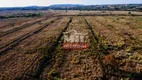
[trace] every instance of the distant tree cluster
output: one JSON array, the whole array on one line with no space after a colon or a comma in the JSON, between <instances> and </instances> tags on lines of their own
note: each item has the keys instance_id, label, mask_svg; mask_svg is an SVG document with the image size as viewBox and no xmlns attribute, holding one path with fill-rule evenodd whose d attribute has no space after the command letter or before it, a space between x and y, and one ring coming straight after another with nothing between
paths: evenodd
<instances>
[{"instance_id":1,"label":"distant tree cluster","mask_svg":"<svg viewBox=\"0 0 142 80\"><path fill-rule=\"evenodd\" d=\"M82 5L78 6L58 6L58 8L56 4L56 6L49 7L50 9L57 10L85 10L89 11L92 10L96 10L101 11L102 10L117 11L142 11L142 4L119 4L117 5L89 5L85 6L85 5L80 6Z\"/></svg>"}]
</instances>

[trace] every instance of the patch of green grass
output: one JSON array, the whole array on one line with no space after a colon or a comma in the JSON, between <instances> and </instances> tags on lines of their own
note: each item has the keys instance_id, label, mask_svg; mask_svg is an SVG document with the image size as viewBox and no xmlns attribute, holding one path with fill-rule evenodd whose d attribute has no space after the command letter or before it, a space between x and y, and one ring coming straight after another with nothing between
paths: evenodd
<instances>
[{"instance_id":1,"label":"patch of green grass","mask_svg":"<svg viewBox=\"0 0 142 80\"><path fill-rule=\"evenodd\" d=\"M142 21L142 17L138 17L137 19L136 17L136 21Z\"/></svg>"},{"instance_id":2,"label":"patch of green grass","mask_svg":"<svg viewBox=\"0 0 142 80\"><path fill-rule=\"evenodd\" d=\"M53 80L62 80L62 79L55 77L54 76Z\"/></svg>"},{"instance_id":3,"label":"patch of green grass","mask_svg":"<svg viewBox=\"0 0 142 80\"><path fill-rule=\"evenodd\" d=\"M137 27L142 29L142 26L139 26Z\"/></svg>"}]
</instances>

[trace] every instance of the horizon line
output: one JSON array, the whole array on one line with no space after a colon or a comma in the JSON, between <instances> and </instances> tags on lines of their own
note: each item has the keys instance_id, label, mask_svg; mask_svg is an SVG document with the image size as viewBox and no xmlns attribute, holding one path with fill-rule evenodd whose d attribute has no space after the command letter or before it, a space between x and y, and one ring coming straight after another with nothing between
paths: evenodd
<instances>
[{"instance_id":1,"label":"horizon line","mask_svg":"<svg viewBox=\"0 0 142 80\"><path fill-rule=\"evenodd\" d=\"M121 3L123 4L119 3L115 3L111 4L112 3L108 4L66 4L69 5L82 5L86 6L93 5L125 5L134 4L139 5L137 4L142 4L142 3ZM48 7L52 5L67 5L63 3L64 4L60 3L62 4L56 4L46 5L48 6L44 5L43 6L39 5L32 5L20 6L2 6L4 7L0 6L0 8L7 8L20 7L18 8L23 7L33 7L31 6L40 7Z\"/></svg>"}]
</instances>

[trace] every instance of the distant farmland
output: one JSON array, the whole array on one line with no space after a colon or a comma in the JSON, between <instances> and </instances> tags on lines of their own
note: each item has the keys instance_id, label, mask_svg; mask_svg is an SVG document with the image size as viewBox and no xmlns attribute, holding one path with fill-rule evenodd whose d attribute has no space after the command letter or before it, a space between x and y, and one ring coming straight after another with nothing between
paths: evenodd
<instances>
[{"instance_id":1,"label":"distant farmland","mask_svg":"<svg viewBox=\"0 0 142 80\"><path fill-rule=\"evenodd\" d=\"M31 14L42 14L39 16L33 16L35 17L30 16L26 17L22 16L22 17L18 16L11 18L1 18L0 21L0 76L0 80L56 80L125 80L130 79L134 80L142 77L142 12L130 11L91 11L69 10L40 10L38 11L24 11L20 12L14 11L9 11L8 10L9 14L4 14L8 12L0 12L0 16L7 16L20 13L26 14L30 13ZM63 34L68 31L73 30L80 32L88 33L88 42L89 46L88 49L82 50L66 50L62 49L63 40L64 40Z\"/></svg>"}]
</instances>

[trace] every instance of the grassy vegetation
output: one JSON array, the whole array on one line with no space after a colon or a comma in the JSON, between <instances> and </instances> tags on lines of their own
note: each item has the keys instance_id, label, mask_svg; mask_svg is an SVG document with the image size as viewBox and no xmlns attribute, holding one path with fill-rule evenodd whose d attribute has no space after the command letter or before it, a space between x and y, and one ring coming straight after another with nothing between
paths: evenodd
<instances>
[{"instance_id":1,"label":"grassy vegetation","mask_svg":"<svg viewBox=\"0 0 142 80\"><path fill-rule=\"evenodd\" d=\"M136 76L135 73L137 73L141 75L138 70L140 67L139 68L135 68L136 66L134 63L139 64L140 66L141 60L141 48L138 50L134 49L137 47L137 48L141 46L142 46L141 41L141 29L136 26L135 24L133 25L131 23L133 23L132 21L136 20L137 19L142 17L131 17L133 16L127 17L123 17L125 16L119 17L113 17L109 16L111 17L94 17L94 20L93 17L88 17L88 21L89 19L91 24L92 24L94 32L97 33L97 36L100 37L99 39L101 46L100 44L100 48L103 50L107 50L104 52L106 55L106 51L109 52L109 56L107 52L107 54L104 59L106 65L110 64L112 65L111 68L114 69L112 68L120 69L124 71L132 73ZM135 21L138 26L141 22ZM130 67L131 64L129 63L133 63L133 64L134 65ZM134 28L137 31L133 32ZM121 18L124 21L122 22L121 23ZM128 22L130 23L130 24L124 24ZM139 56L135 57L134 56L138 55L139 53ZM129 26L133 26L133 29L131 27ZM125 68L122 67L126 66L125 67ZM118 64L113 64L116 63ZM132 19L129 19L130 18ZM141 73L141 70L140 71Z\"/></svg>"}]
</instances>

